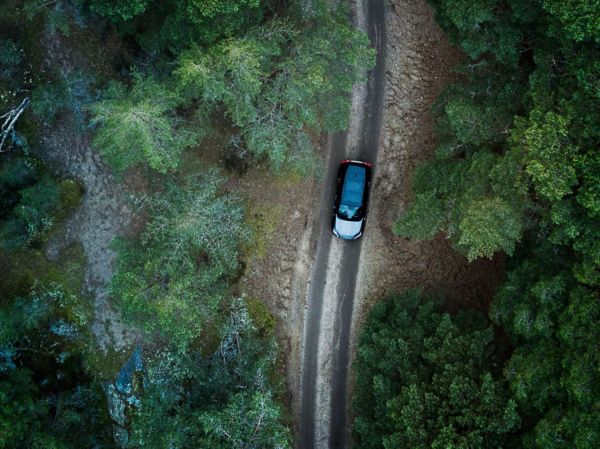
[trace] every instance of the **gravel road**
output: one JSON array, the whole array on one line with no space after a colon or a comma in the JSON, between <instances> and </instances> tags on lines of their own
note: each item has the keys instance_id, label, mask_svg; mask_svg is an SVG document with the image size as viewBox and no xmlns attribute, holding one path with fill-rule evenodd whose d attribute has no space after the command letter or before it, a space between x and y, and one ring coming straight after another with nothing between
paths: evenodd
<instances>
[{"instance_id":1,"label":"gravel road","mask_svg":"<svg viewBox=\"0 0 600 449\"><path fill-rule=\"evenodd\" d=\"M346 448L349 440L350 421L348 414L348 375L350 355L350 335L354 305L354 296L361 253L362 240L350 242L342 241L333 237L330 228L335 181L340 160L348 158L376 162L379 145L385 74L385 6L382 0L355 3L355 23L367 33L377 51L377 66L369 72L367 86L357 86L353 94L353 113L348 132L330 136L326 170L316 236L317 244L315 260L312 266L305 314L302 350L299 443L301 449ZM370 229L367 221L367 234Z\"/></svg>"}]
</instances>

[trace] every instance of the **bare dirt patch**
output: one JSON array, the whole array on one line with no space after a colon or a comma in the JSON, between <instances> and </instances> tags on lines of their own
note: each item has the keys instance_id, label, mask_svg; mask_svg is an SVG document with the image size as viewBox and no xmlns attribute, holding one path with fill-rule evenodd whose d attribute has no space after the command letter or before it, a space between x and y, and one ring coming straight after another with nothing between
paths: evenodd
<instances>
[{"instance_id":1,"label":"bare dirt patch","mask_svg":"<svg viewBox=\"0 0 600 449\"><path fill-rule=\"evenodd\" d=\"M387 16L387 51L385 100L383 126L376 173L371 194L372 200L367 232L363 244L357 289L357 312L355 316L358 322L371 303L391 293L418 287L442 293L448 298L448 308L453 309L466 306L486 309L495 289L502 277L503 261L501 257L468 263L467 259L454 251L445 237L441 235L430 241L419 242L395 236L391 231L394 223L411 201L411 175L419 162L432 157L435 148L434 119L431 110L437 95L457 77L451 70L463 57L459 50L449 45L445 36L434 20L432 10L425 0L392 0Z\"/></svg>"},{"instance_id":2,"label":"bare dirt patch","mask_svg":"<svg viewBox=\"0 0 600 449\"><path fill-rule=\"evenodd\" d=\"M56 124L46 124L42 137L34 149L43 159L60 172L79 181L85 189L81 205L66 221L63 232L58 233L49 241L46 253L50 259L57 259L63 249L76 242L83 246L86 259L83 293L93 300L94 320L92 331L102 351L124 351L132 346L136 332L123 324L110 302L108 289L115 269L116 252L112 249L112 241L118 236L135 233L134 215L128 202L129 190L128 183L120 183L115 180L109 168L102 161L98 153L91 148L89 131L77 131L67 117L61 117ZM87 67L89 63L83 54L72 46L70 42L58 33L50 33L43 43L45 58L44 63L48 71L57 71L64 76Z\"/></svg>"},{"instance_id":3,"label":"bare dirt patch","mask_svg":"<svg viewBox=\"0 0 600 449\"><path fill-rule=\"evenodd\" d=\"M298 392L300 369L304 310L313 252L312 235L312 218L318 210L318 202L320 195L315 194L318 183L313 179L301 179L293 177L276 177L265 168L253 167L238 179L232 179L227 185L245 200L247 207L247 220L257 235L253 246L245 249L247 261L244 273L239 283L244 294L264 302L277 319L276 335L285 359L285 369L287 373L288 392L294 395Z\"/></svg>"},{"instance_id":4,"label":"bare dirt patch","mask_svg":"<svg viewBox=\"0 0 600 449\"><path fill-rule=\"evenodd\" d=\"M419 162L431 157L435 148L434 119L431 113L432 105L443 88L457 78L452 69L463 55L450 45L435 21L426 0L393 0L387 10L387 47L385 102L380 146L375 177L371 194L371 210L364 238L357 284L352 336L353 348L361 318L372 303L393 292L399 292L415 287L442 292L450 299L449 306L453 309L467 305L485 308L502 274L502 259L484 260L469 264L467 259L455 252L443 235L429 242L417 242L399 238L391 232L394 223L410 203L411 175ZM249 214L257 213L256 222L266 235L261 257L250 258L240 284L247 295L263 300L277 318L277 333L286 359L287 379L292 405L298 407L302 336L307 291L314 257L317 216L321 183L316 181L281 182L262 169L251 168L240 180L233 181L232 187L247 200ZM357 142L358 118L364 99L364 86L357 86L354 91L354 118L350 126L348 145L352 148Z\"/></svg>"}]
</instances>

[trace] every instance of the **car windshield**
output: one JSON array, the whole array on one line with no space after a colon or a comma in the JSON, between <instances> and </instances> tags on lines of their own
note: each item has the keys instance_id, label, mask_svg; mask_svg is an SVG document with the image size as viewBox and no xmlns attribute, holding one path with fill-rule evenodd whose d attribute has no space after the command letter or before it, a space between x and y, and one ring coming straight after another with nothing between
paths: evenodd
<instances>
[{"instance_id":1,"label":"car windshield","mask_svg":"<svg viewBox=\"0 0 600 449\"><path fill-rule=\"evenodd\" d=\"M339 210L338 212L343 218L350 219L356 218L359 213L362 206L365 180L366 176L366 168L353 165L350 165L347 170L343 186Z\"/></svg>"},{"instance_id":2,"label":"car windshield","mask_svg":"<svg viewBox=\"0 0 600 449\"><path fill-rule=\"evenodd\" d=\"M355 207L347 206L343 204L341 204L338 211L338 214L343 218L351 220L357 216L360 208L359 207Z\"/></svg>"}]
</instances>

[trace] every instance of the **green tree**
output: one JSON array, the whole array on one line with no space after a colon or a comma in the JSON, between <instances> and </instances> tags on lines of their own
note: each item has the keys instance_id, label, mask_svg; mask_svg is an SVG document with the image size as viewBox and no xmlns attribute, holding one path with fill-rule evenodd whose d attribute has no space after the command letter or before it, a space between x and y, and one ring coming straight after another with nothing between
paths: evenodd
<instances>
[{"instance_id":1,"label":"green tree","mask_svg":"<svg viewBox=\"0 0 600 449\"><path fill-rule=\"evenodd\" d=\"M142 45L149 51L171 49L177 52L193 44L209 45L222 38L231 36L261 21L269 3L258 0L168 0L164 1L150 0L125 1L121 0L90 0L91 10L107 18L124 29L135 34Z\"/></svg>"},{"instance_id":2,"label":"green tree","mask_svg":"<svg viewBox=\"0 0 600 449\"><path fill-rule=\"evenodd\" d=\"M505 387L496 367L500 361L496 351L493 331L477 313L464 313L454 316L441 312L439 303L415 290L383 301L374 306L361 333L355 367L356 385L353 403L355 418L353 430L358 448L404 447L408 448L491 447L503 447L520 424L515 402L509 398Z\"/></svg>"},{"instance_id":3,"label":"green tree","mask_svg":"<svg viewBox=\"0 0 600 449\"><path fill-rule=\"evenodd\" d=\"M181 152L214 130L232 129L232 140L237 141L241 153L254 155L259 160L266 159L275 171L286 167L304 174L315 173L318 161L312 147L313 133L340 131L347 126L351 104L348 95L355 83L364 79L364 72L374 64L374 52L369 47L367 35L352 28L343 10L323 8L321 12L306 19L275 17L264 23L208 46L196 43L178 54L177 67L171 78L165 76L162 81L149 77L136 76L129 90L116 83L106 89L104 99L91 106L92 118L91 123L97 127L94 143L115 169L121 171L144 160L153 168L163 173L177 168ZM207 18L219 13L241 14L242 8L258 6L250 0L242 6L230 2L194 3ZM223 114L229 126L223 127ZM213 127L211 119L219 120Z\"/></svg>"},{"instance_id":4,"label":"green tree","mask_svg":"<svg viewBox=\"0 0 600 449\"><path fill-rule=\"evenodd\" d=\"M250 236L244 224L244 211L234 196L219 193L223 180L216 172L211 171L205 174L188 177L181 186L171 182L167 183L165 192L148 198L146 204L150 217L138 243L127 244L120 242L118 271L113 281L112 293L120 307L125 319L145 330L151 335L161 336L183 348L201 336L202 330L209 317L217 314L219 304L226 292L227 284L238 268L238 254L239 244Z\"/></svg>"},{"instance_id":5,"label":"green tree","mask_svg":"<svg viewBox=\"0 0 600 449\"><path fill-rule=\"evenodd\" d=\"M414 181L414 189L417 193L414 201L395 226L395 232L400 235L422 239L431 238L440 231L445 232L453 241L457 249L464 253L471 260L481 257L490 257L500 249L511 255L526 225L525 213L531 207L527 195L527 185L519 173L521 156L514 152L499 156L487 151L480 151L468 158L458 158L434 160L417 168ZM516 172L515 180L506 177Z\"/></svg>"},{"instance_id":6,"label":"green tree","mask_svg":"<svg viewBox=\"0 0 600 449\"><path fill-rule=\"evenodd\" d=\"M259 0L213 0L209 1L195 0L178 0L171 3L173 13L167 15L161 30L161 35L164 41L172 47L181 48L193 43L198 44L206 44L214 42L224 37L230 37L246 29L250 26L259 23L263 17L266 2ZM147 37L142 41L150 45Z\"/></svg>"},{"instance_id":7,"label":"green tree","mask_svg":"<svg viewBox=\"0 0 600 449\"><path fill-rule=\"evenodd\" d=\"M107 159L113 168L119 172L141 162L145 162L152 168L162 173L177 169L182 151L197 142L200 136L198 127L194 126L193 120L185 119L174 110L182 102L181 98L166 86L149 77L136 76L132 88L128 90L121 84L113 83L106 90L102 100L90 106L92 117L91 124L97 127L93 143Z\"/></svg>"},{"instance_id":8,"label":"green tree","mask_svg":"<svg viewBox=\"0 0 600 449\"><path fill-rule=\"evenodd\" d=\"M28 440L31 430L37 423L35 417L45 411L42 403L35 400L36 387L31 378L31 374L24 369L19 372L14 371L0 376L0 448L5 448L24 447L24 443ZM3 372L7 363L3 360ZM5 353L1 357L6 358Z\"/></svg>"},{"instance_id":9,"label":"green tree","mask_svg":"<svg viewBox=\"0 0 600 449\"><path fill-rule=\"evenodd\" d=\"M526 448L555 448L567 443L577 448L592 448L600 443L600 420L594 411L599 408L600 378L598 368L600 364L598 353L600 307L597 292L579 284L573 272L573 264L578 259L565 248L555 247L547 242L532 241L532 250L522 252L511 268L492 305L491 316L510 336L516 349L504 369L514 397L529 425L524 440Z\"/></svg>"},{"instance_id":10,"label":"green tree","mask_svg":"<svg viewBox=\"0 0 600 449\"><path fill-rule=\"evenodd\" d=\"M527 28L535 18L536 11L540 8L536 3L528 2L525 6L516 1L482 0L473 1L459 0L430 0L436 11L436 17L454 43L459 45L471 59L476 59L488 55L495 60L507 65L516 66L519 60L522 42L527 36Z\"/></svg>"},{"instance_id":11,"label":"green tree","mask_svg":"<svg viewBox=\"0 0 600 449\"><path fill-rule=\"evenodd\" d=\"M78 202L81 195L81 187L72 180L59 181L52 177L40 161L34 158L17 155L11 155L5 159L0 167L0 248L15 249L38 245L44 240L57 223L64 219Z\"/></svg>"},{"instance_id":12,"label":"green tree","mask_svg":"<svg viewBox=\"0 0 600 449\"><path fill-rule=\"evenodd\" d=\"M573 159L579 151L571 145L568 130L569 120L553 112L547 112L543 117L538 110L533 110L526 126L521 119L516 121L516 128L513 137L516 145L520 145L525 153L525 170L531 178L536 191L544 199L555 202L572 192L572 188L577 182L577 175Z\"/></svg>"},{"instance_id":13,"label":"green tree","mask_svg":"<svg viewBox=\"0 0 600 449\"><path fill-rule=\"evenodd\" d=\"M451 87L440 99L438 108L440 144L434 161L422 166L415 177L414 187L416 200L397 224L396 231L405 236L429 238L441 230L471 259L502 251L511 254L525 231L539 227L558 244L571 244L585 256L578 263L581 278L596 284L597 245L590 236L599 231L596 223L598 179L596 172L598 153L590 150L600 143L597 124L600 120L599 99L596 63L600 48L596 42L573 37L557 17L573 7L572 16L585 20L595 17L589 2L573 2L563 9L555 2L507 2L501 9L496 1L465 2L450 0L435 0L434 4L439 21L453 39L463 47L474 60L462 66L466 81ZM519 39L513 49L519 57L505 59L491 49L488 31L501 29L507 32L517 26ZM470 52L475 39L482 47L482 51Z\"/></svg>"},{"instance_id":14,"label":"green tree","mask_svg":"<svg viewBox=\"0 0 600 449\"><path fill-rule=\"evenodd\" d=\"M114 21L125 21L133 18L143 13L148 7L152 0L89 0L91 10Z\"/></svg>"},{"instance_id":15,"label":"green tree","mask_svg":"<svg viewBox=\"0 0 600 449\"><path fill-rule=\"evenodd\" d=\"M521 217L509 203L502 199L495 197L472 202L466 211L459 225L460 233L459 246L465 248L466 254L470 261L480 257L490 257L499 249L512 256L516 242L520 238L522 230Z\"/></svg>"},{"instance_id":16,"label":"green tree","mask_svg":"<svg viewBox=\"0 0 600 449\"><path fill-rule=\"evenodd\" d=\"M558 33L565 33L567 37L576 41L592 40L600 44L600 3L596 0L543 0L542 4L544 9L557 19L559 28L555 30Z\"/></svg>"},{"instance_id":17,"label":"green tree","mask_svg":"<svg viewBox=\"0 0 600 449\"><path fill-rule=\"evenodd\" d=\"M281 408L271 397L269 393L256 392L252 395L248 393L239 393L232 396L225 408L217 412L211 410L202 414L198 417L207 435L201 441L207 447L221 449L255 447L281 449L290 447L290 439L289 430L281 424Z\"/></svg>"},{"instance_id":18,"label":"green tree","mask_svg":"<svg viewBox=\"0 0 600 449\"><path fill-rule=\"evenodd\" d=\"M600 84L597 77L600 48L596 32L599 12L595 1L467 2L452 0L433 0L438 19L455 43L459 44L473 60L463 65L464 81L450 88L438 102L440 144L435 159L418 168L414 181L415 201L396 225L396 233L427 239L442 230L468 258L488 256L499 250L512 255L506 279L492 305L491 316L511 338L514 351L503 370L524 422L521 444L525 448L594 447L599 444L598 401L597 317L600 276L600 154L597 149L600 144ZM515 44L503 49L501 34L514 30Z\"/></svg>"},{"instance_id":19,"label":"green tree","mask_svg":"<svg viewBox=\"0 0 600 449\"><path fill-rule=\"evenodd\" d=\"M82 301L67 292L59 285L51 284L47 286L38 285L25 297L3 298L0 304L0 430L0 448L16 448L49 447L58 449L108 447L113 447L110 422L103 401L103 393L99 385L88 376L82 365L82 358L90 342L88 323L90 312Z\"/></svg>"},{"instance_id":20,"label":"green tree","mask_svg":"<svg viewBox=\"0 0 600 449\"><path fill-rule=\"evenodd\" d=\"M140 410L133 420L132 447L157 448L170 447L176 449L200 447L225 448L259 447L263 448L284 449L291 447L289 430L282 423L281 407L274 398L278 386L273 382L276 356L276 347L272 336L261 336L251 319L243 300L233 300L225 310L222 323L216 331L215 339L203 341L202 351L192 351L185 353L169 350L159 352L150 359Z\"/></svg>"},{"instance_id":21,"label":"green tree","mask_svg":"<svg viewBox=\"0 0 600 449\"><path fill-rule=\"evenodd\" d=\"M185 96L194 98L210 111L222 106L226 116L238 131L245 146L258 158L267 158L273 168L279 170L286 164L302 172L311 171L310 163L314 163L308 131L339 131L347 126L350 104L347 95L353 84L361 79L361 72L372 66L374 57L366 36L350 27L345 18L335 11L330 11L327 15L317 16L299 25L284 19L276 19L237 38L225 40L208 49L196 47L182 54L176 74Z\"/></svg>"}]
</instances>

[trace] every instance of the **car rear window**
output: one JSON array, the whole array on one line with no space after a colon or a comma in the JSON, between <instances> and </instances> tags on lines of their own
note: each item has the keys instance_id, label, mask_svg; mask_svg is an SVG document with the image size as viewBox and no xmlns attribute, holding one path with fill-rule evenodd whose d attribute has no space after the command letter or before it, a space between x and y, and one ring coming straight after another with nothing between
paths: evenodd
<instances>
[{"instance_id":1,"label":"car rear window","mask_svg":"<svg viewBox=\"0 0 600 449\"><path fill-rule=\"evenodd\" d=\"M358 207L362 206L363 194L366 172L365 168L360 166L350 165L347 170L342 191L341 204L353 207Z\"/></svg>"}]
</instances>

